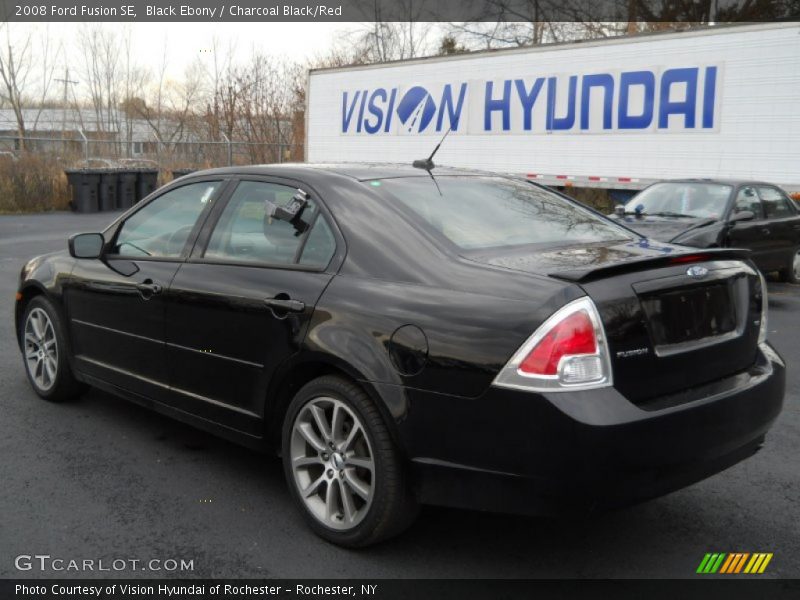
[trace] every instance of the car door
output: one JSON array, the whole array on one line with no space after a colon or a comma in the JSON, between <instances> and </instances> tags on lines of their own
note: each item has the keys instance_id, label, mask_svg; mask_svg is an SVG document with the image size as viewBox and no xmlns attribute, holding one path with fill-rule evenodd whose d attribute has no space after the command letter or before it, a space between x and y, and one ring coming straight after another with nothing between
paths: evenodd
<instances>
[{"instance_id":1,"label":"car door","mask_svg":"<svg viewBox=\"0 0 800 600\"><path fill-rule=\"evenodd\" d=\"M774 259L772 244L769 233L769 229L765 220L764 209L754 185L743 185L737 191L729 218L740 212L749 211L755 215L753 219L748 221L738 221L730 223L727 239L727 245L731 247L744 248L751 250L753 260L761 270L769 270Z\"/></svg>"},{"instance_id":2,"label":"car door","mask_svg":"<svg viewBox=\"0 0 800 600\"><path fill-rule=\"evenodd\" d=\"M165 294L179 266L186 257L197 234L224 182L217 179L189 183L166 191L129 216L110 232L102 258L90 260L78 259L65 291L71 341L77 369L86 374L133 392L161 401L168 399L168 377L164 336Z\"/></svg>"},{"instance_id":3,"label":"car door","mask_svg":"<svg viewBox=\"0 0 800 600\"><path fill-rule=\"evenodd\" d=\"M773 255L772 260L772 266L776 269L790 268L796 250L800 245L800 218L792 201L780 190L774 186L760 185L757 188L765 213L765 222L769 232L769 237Z\"/></svg>"},{"instance_id":4,"label":"car door","mask_svg":"<svg viewBox=\"0 0 800 600\"><path fill-rule=\"evenodd\" d=\"M166 344L174 404L177 408L252 435L259 435L263 430L263 410L270 379L276 368L299 349L316 302L333 275L336 255L341 256L343 241L314 193L300 215L299 228L286 221L269 217L267 206L287 206L301 183L283 180L247 179L239 181L230 197L214 211L190 258L178 270L167 295Z\"/></svg>"}]
</instances>

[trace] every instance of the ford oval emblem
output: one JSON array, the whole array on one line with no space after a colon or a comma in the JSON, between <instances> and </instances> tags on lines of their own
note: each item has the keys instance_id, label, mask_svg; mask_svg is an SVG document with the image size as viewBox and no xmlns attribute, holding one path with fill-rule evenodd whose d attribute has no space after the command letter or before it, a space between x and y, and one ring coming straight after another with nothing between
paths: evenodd
<instances>
[{"instance_id":1,"label":"ford oval emblem","mask_svg":"<svg viewBox=\"0 0 800 600\"><path fill-rule=\"evenodd\" d=\"M708 269L702 266L695 265L689 268L686 273L689 276L696 279L701 279L707 276L709 272Z\"/></svg>"}]
</instances>

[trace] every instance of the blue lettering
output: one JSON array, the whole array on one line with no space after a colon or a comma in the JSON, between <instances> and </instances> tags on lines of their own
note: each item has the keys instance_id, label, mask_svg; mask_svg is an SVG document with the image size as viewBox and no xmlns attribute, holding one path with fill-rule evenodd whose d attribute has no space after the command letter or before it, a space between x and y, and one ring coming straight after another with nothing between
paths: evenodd
<instances>
[{"instance_id":1,"label":"blue lettering","mask_svg":"<svg viewBox=\"0 0 800 600\"><path fill-rule=\"evenodd\" d=\"M544 82L544 78L541 77L536 79L530 91L526 89L524 81L521 78L514 81L523 110L523 129L529 132L532 128L532 117L534 105Z\"/></svg>"},{"instance_id":2,"label":"blue lettering","mask_svg":"<svg viewBox=\"0 0 800 600\"><path fill-rule=\"evenodd\" d=\"M387 97L386 91L380 87L372 93L368 105L368 112L375 116L377 120L372 124L369 117L364 121L364 128L367 133L373 134L379 131L381 127L383 119L383 113L379 106L376 105L376 100L380 99L385 102Z\"/></svg>"},{"instance_id":3,"label":"blue lettering","mask_svg":"<svg viewBox=\"0 0 800 600\"><path fill-rule=\"evenodd\" d=\"M503 86L503 95L500 99L496 100L492 97L493 85L493 81L487 81L485 91L484 120L484 131L492 131L491 120L492 111L502 111L502 129L507 132L510 128L510 108L511 80L505 80Z\"/></svg>"},{"instance_id":4,"label":"blue lettering","mask_svg":"<svg viewBox=\"0 0 800 600\"><path fill-rule=\"evenodd\" d=\"M655 75L649 71L634 71L632 72L622 72L620 79L620 90L617 125L619 129L647 129L651 124L653 119L655 91ZM644 87L644 98L642 115L630 115L629 97L630 87L640 85Z\"/></svg>"},{"instance_id":5,"label":"blue lettering","mask_svg":"<svg viewBox=\"0 0 800 600\"><path fill-rule=\"evenodd\" d=\"M715 97L716 83L717 67L713 66L705 69L704 90L702 128L714 128Z\"/></svg>"},{"instance_id":6,"label":"blue lettering","mask_svg":"<svg viewBox=\"0 0 800 600\"><path fill-rule=\"evenodd\" d=\"M436 131L442 130L445 111L447 111L449 127L457 131L464 100L466 95L467 84L462 82L457 103L454 107L452 93L452 86L448 84L444 86L437 119Z\"/></svg>"},{"instance_id":7,"label":"blue lettering","mask_svg":"<svg viewBox=\"0 0 800 600\"><path fill-rule=\"evenodd\" d=\"M364 120L364 114L365 106L367 98L368 90L364 90L361 97L361 101L360 105L356 131L361 132L363 120Z\"/></svg>"},{"instance_id":8,"label":"blue lettering","mask_svg":"<svg viewBox=\"0 0 800 600\"><path fill-rule=\"evenodd\" d=\"M612 106L614 87L614 82L613 77L609 74L595 74L584 76L582 82L581 109L581 129L585 130L589 129L590 107L590 96L592 87L600 87L604 90L603 111L603 129L612 129Z\"/></svg>"},{"instance_id":9,"label":"blue lettering","mask_svg":"<svg viewBox=\"0 0 800 600\"><path fill-rule=\"evenodd\" d=\"M668 117L673 114L684 115L684 126L690 129L695 127L696 100L698 68L678 68L666 70L662 75L661 81L658 128L667 128L669 121ZM686 83L686 94L684 100L670 101L670 91L672 86L680 83Z\"/></svg>"},{"instance_id":10,"label":"blue lettering","mask_svg":"<svg viewBox=\"0 0 800 600\"><path fill-rule=\"evenodd\" d=\"M569 78L567 115L563 117L555 117L556 93L557 77L548 77L547 98L547 114L548 130L569 130L574 126L575 120L575 105L577 85L577 76L570 76Z\"/></svg>"},{"instance_id":11,"label":"blue lettering","mask_svg":"<svg viewBox=\"0 0 800 600\"><path fill-rule=\"evenodd\" d=\"M535 111L546 112L545 131L584 131L599 130L599 102L598 93L602 93L602 131L645 130L656 125L660 129L670 128L670 119L683 118L671 124L686 129L701 128L708 131L718 125L716 112L719 66L704 66L665 69L657 81L657 73L647 70L622 72L618 75L595 73L585 75L549 76L483 81L478 85L485 85L483 99L478 93L470 95L469 82L440 84L441 94L434 97L423 86L414 86L401 95L399 87L392 87L343 91L341 101L341 125L343 133L390 133L395 128L394 119L400 119L412 134L431 129L435 118L435 131L440 132L449 128L458 132L464 109L471 108L470 103L483 101L484 131L510 132L512 128L512 110L522 112L521 124L514 122L515 131L535 132L542 126L533 120Z\"/></svg>"},{"instance_id":12,"label":"blue lettering","mask_svg":"<svg viewBox=\"0 0 800 600\"><path fill-rule=\"evenodd\" d=\"M342 131L343 133L348 131L355 107L360 95L360 91L356 91L352 101L349 105L349 110L347 101L348 97L348 92L343 92L342 101Z\"/></svg>"},{"instance_id":13,"label":"blue lettering","mask_svg":"<svg viewBox=\"0 0 800 600\"><path fill-rule=\"evenodd\" d=\"M393 88L391 91L388 107L385 120L384 132L389 132L394 111L394 106L397 92L397 88Z\"/></svg>"}]
</instances>

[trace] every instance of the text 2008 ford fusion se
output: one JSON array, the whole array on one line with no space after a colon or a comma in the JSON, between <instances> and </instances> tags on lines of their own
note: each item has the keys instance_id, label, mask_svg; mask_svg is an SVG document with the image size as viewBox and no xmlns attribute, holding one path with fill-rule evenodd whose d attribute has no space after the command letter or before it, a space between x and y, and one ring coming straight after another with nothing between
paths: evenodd
<instances>
[{"instance_id":1,"label":"text 2008 ford fusion se","mask_svg":"<svg viewBox=\"0 0 800 600\"><path fill-rule=\"evenodd\" d=\"M21 272L15 321L28 378L40 397L58 402L77 395L87 383L234 440L280 452L291 493L310 526L325 539L346 546L365 546L402 531L424 503L533 514L570 513L624 505L664 494L723 470L756 452L782 406L785 364L768 342L766 284L744 252L728 249L695 250L652 242L571 200L525 180L464 171L377 165L283 165L207 170L176 180L127 212L103 232L72 236L67 252L32 259Z\"/></svg>"}]
</instances>

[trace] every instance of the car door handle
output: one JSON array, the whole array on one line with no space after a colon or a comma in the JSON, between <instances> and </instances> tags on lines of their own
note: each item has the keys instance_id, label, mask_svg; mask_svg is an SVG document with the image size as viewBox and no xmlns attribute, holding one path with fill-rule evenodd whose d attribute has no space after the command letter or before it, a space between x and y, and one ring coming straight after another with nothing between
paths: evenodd
<instances>
[{"instance_id":1,"label":"car door handle","mask_svg":"<svg viewBox=\"0 0 800 600\"><path fill-rule=\"evenodd\" d=\"M305 304L300 301L287 298L280 298L277 297L273 298L268 298L264 300L265 304L272 309L289 312L303 312L305 309Z\"/></svg>"},{"instance_id":2,"label":"car door handle","mask_svg":"<svg viewBox=\"0 0 800 600\"><path fill-rule=\"evenodd\" d=\"M158 284L154 283L150 280L145 280L145 281L136 285L136 288L142 298L146 300L153 296L162 293L162 286Z\"/></svg>"}]
</instances>

